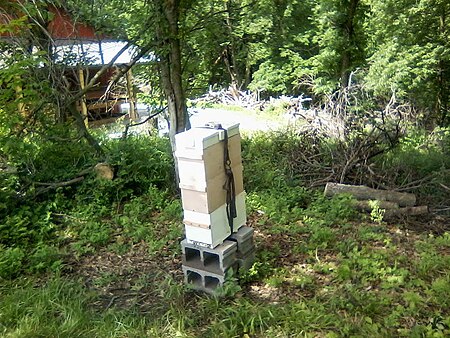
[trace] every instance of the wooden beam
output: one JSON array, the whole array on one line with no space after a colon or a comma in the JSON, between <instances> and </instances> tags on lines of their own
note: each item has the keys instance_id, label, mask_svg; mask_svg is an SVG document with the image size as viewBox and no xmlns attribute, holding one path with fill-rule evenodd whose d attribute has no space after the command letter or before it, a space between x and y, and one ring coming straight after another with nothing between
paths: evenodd
<instances>
[{"instance_id":1,"label":"wooden beam","mask_svg":"<svg viewBox=\"0 0 450 338\"><path fill-rule=\"evenodd\" d=\"M135 98L133 84L133 80L131 70L130 68L126 73L127 92L128 96L129 103L130 119L134 121L138 120L137 110L136 112Z\"/></svg>"},{"instance_id":2,"label":"wooden beam","mask_svg":"<svg viewBox=\"0 0 450 338\"><path fill-rule=\"evenodd\" d=\"M81 107L81 113L86 127L88 128L88 111L86 103L86 96L84 93L80 99ZM85 80L83 67L82 69L81 66L78 70L79 79L80 85L81 90L84 91L85 85Z\"/></svg>"}]
</instances>

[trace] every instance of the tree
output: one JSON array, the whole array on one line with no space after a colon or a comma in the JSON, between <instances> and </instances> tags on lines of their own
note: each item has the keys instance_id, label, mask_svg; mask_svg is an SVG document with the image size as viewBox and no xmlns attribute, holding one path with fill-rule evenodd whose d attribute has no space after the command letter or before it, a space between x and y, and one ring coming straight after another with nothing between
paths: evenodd
<instances>
[{"instance_id":1,"label":"tree","mask_svg":"<svg viewBox=\"0 0 450 338\"><path fill-rule=\"evenodd\" d=\"M450 74L449 70L450 62L450 24L448 18L450 11L450 2L442 0L423 0L418 2L410 0L392 1L380 1L374 0L370 2L372 15L369 22L370 38L369 50L370 54L367 82L377 95L389 95L393 90L399 99L408 100L421 110L430 112L427 115L438 120L441 125L448 125L450 121L448 114L449 104Z\"/></svg>"},{"instance_id":2,"label":"tree","mask_svg":"<svg viewBox=\"0 0 450 338\"><path fill-rule=\"evenodd\" d=\"M98 19L104 17L99 14L106 12L119 19L116 28L110 26L109 30L116 33L116 37L129 41L142 50L149 51L155 55L160 77L161 90L165 97L167 104L170 123L170 136L173 148L175 150L174 135L189 128L189 121L187 113L186 102L182 76L182 58L181 43L182 37L179 27L183 18L182 13L190 7L190 1L170 0L144 1L140 0L128 1L119 0L111 1L99 1L95 6L85 0L75 0L74 3L81 5L84 10L86 17L92 17L97 18L96 23L101 26L115 25L108 20L104 21ZM149 71L153 71L152 66Z\"/></svg>"},{"instance_id":3,"label":"tree","mask_svg":"<svg viewBox=\"0 0 450 338\"><path fill-rule=\"evenodd\" d=\"M367 8L362 0L323 0L316 4L313 17L314 27L314 35L313 40L317 45L319 50L317 55L311 58L311 66L319 88L323 86L326 91L332 90L338 87L345 88L349 85L350 73L358 68L365 66L365 36L364 25Z\"/></svg>"},{"instance_id":4,"label":"tree","mask_svg":"<svg viewBox=\"0 0 450 338\"><path fill-rule=\"evenodd\" d=\"M253 75L253 80L250 85L250 89L266 91L266 95L298 93L301 88L300 79L310 74L308 67L308 60L317 53L317 49L312 40L312 24L311 20L314 1L284 0L267 0L259 3L257 15L259 19L258 34L259 43L255 43L257 69Z\"/></svg>"}]
</instances>

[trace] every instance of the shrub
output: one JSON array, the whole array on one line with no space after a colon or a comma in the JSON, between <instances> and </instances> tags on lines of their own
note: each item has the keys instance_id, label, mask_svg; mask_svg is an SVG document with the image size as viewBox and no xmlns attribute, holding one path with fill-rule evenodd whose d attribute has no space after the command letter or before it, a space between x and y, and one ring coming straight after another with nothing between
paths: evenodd
<instances>
[{"instance_id":1,"label":"shrub","mask_svg":"<svg viewBox=\"0 0 450 338\"><path fill-rule=\"evenodd\" d=\"M153 186L157 189L166 190L173 194L175 190L175 181L173 160L168 140L155 137L133 137L125 140L111 140L104 145L108 148L107 156L108 162L115 168L115 178L112 180L103 180L92 177L84 181L78 190L76 198L79 204L87 204L95 208L105 208L105 213L114 204L129 200L134 196L139 196L148 192Z\"/></svg>"}]
</instances>

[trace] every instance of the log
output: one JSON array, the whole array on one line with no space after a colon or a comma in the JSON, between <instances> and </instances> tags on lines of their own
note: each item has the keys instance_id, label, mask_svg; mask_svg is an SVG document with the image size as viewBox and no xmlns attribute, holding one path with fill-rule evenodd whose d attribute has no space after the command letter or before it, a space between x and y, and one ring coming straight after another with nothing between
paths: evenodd
<instances>
[{"instance_id":1,"label":"log","mask_svg":"<svg viewBox=\"0 0 450 338\"><path fill-rule=\"evenodd\" d=\"M383 218L386 219L392 218L395 216L402 216L402 215L406 216L410 216L426 214L429 212L428 206L416 206L414 207L405 207L403 208L386 210Z\"/></svg>"},{"instance_id":2,"label":"log","mask_svg":"<svg viewBox=\"0 0 450 338\"><path fill-rule=\"evenodd\" d=\"M354 203L354 207L359 210L366 211L372 211L373 209L372 203L369 202L371 201L355 201ZM399 207L398 203L386 201L381 201L377 200L379 209L389 209L387 210L395 209L399 209Z\"/></svg>"},{"instance_id":3,"label":"log","mask_svg":"<svg viewBox=\"0 0 450 338\"><path fill-rule=\"evenodd\" d=\"M95 173L96 171L97 177L108 180L112 180L114 177L114 171L113 167L109 164L105 163L98 163L94 168Z\"/></svg>"},{"instance_id":4,"label":"log","mask_svg":"<svg viewBox=\"0 0 450 338\"><path fill-rule=\"evenodd\" d=\"M345 193L353 195L354 198L358 200L372 200L387 201L396 203L402 207L413 207L416 203L416 195L409 193L403 193L390 190L380 190L374 189L364 186L358 186L341 184L328 182L326 185L324 192L326 196L333 196L333 195Z\"/></svg>"}]
</instances>

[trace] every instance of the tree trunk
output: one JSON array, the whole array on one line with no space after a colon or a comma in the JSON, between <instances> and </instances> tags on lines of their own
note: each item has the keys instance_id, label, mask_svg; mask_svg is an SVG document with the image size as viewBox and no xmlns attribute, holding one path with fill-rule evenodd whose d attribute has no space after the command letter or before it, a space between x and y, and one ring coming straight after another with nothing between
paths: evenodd
<instances>
[{"instance_id":1,"label":"tree trunk","mask_svg":"<svg viewBox=\"0 0 450 338\"><path fill-rule=\"evenodd\" d=\"M352 62L352 57L351 48L354 44L355 37L354 34L355 27L354 23L356 12L359 2L359 0L350 0L347 10L346 19L343 25L343 30L345 42L344 49L342 50L341 57L340 73L341 81L341 88L345 88L349 86L350 70Z\"/></svg>"},{"instance_id":2,"label":"tree trunk","mask_svg":"<svg viewBox=\"0 0 450 338\"><path fill-rule=\"evenodd\" d=\"M182 72L181 51L178 22L179 18L179 0L161 0L158 7L162 18L167 26L165 27L158 27L157 34L160 50L159 54L160 60L159 64L162 88L167 100L169 119L169 136L171 143L173 154L176 150L175 135L190 128L189 118L188 117L185 97L182 82ZM176 169L177 179L178 181L178 169L176 164Z\"/></svg>"},{"instance_id":3,"label":"tree trunk","mask_svg":"<svg viewBox=\"0 0 450 338\"><path fill-rule=\"evenodd\" d=\"M414 207L407 207L396 209L392 209L386 210L386 211L383 218L386 219L390 219L396 216L409 216L420 215L429 213L429 211L428 206L416 206Z\"/></svg>"},{"instance_id":4,"label":"tree trunk","mask_svg":"<svg viewBox=\"0 0 450 338\"><path fill-rule=\"evenodd\" d=\"M129 115L131 120L133 121L137 121L138 117L136 105L136 100L134 90L133 79L131 69L126 73L126 80L127 94L129 106Z\"/></svg>"},{"instance_id":5,"label":"tree trunk","mask_svg":"<svg viewBox=\"0 0 450 338\"><path fill-rule=\"evenodd\" d=\"M449 63L445 61L440 57L438 64L438 92L436 106L436 111L439 115L439 123L442 127L447 125L447 121L449 94L449 86L450 88L448 70ZM447 13L444 7L441 14L439 18L439 29L441 36L446 36L446 21Z\"/></svg>"},{"instance_id":6,"label":"tree trunk","mask_svg":"<svg viewBox=\"0 0 450 338\"><path fill-rule=\"evenodd\" d=\"M239 90L242 84L241 76L240 76L237 63L236 48L236 42L233 33L234 27L233 29L232 14L233 16L232 9L232 5L231 0L227 0L225 3L226 17L226 24L229 36L230 41L227 50L226 54L224 56L226 65L230 75L231 81L231 85L234 90Z\"/></svg>"},{"instance_id":7,"label":"tree trunk","mask_svg":"<svg viewBox=\"0 0 450 338\"><path fill-rule=\"evenodd\" d=\"M72 115L75 120L76 125L81 136L85 138L89 145L93 147L98 155L104 155L104 151L100 145L97 141L89 132L86 126L85 121L85 120L81 114L76 108L75 103L72 104L68 106L68 107Z\"/></svg>"}]
</instances>

